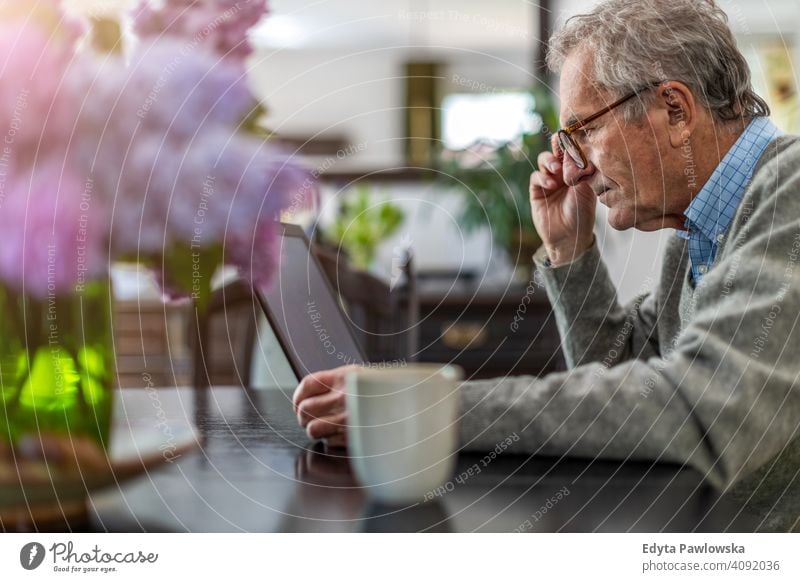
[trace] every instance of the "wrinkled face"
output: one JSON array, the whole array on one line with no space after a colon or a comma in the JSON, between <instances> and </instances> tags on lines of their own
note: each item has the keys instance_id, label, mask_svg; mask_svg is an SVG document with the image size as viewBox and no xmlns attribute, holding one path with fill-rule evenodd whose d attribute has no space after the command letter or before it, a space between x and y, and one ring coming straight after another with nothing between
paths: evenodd
<instances>
[{"instance_id":1,"label":"wrinkled face","mask_svg":"<svg viewBox=\"0 0 800 582\"><path fill-rule=\"evenodd\" d=\"M670 146L666 113L653 106L641 120L627 123L622 117L623 107L619 107L604 115L571 135L583 151L589 163L586 169L580 170L567 155L564 160L564 178L568 185L586 184L595 192L600 202L609 208L608 224L621 231L632 227L642 230L656 230L665 227L665 217L681 213L687 205L679 200L670 201L664 193L673 191L675 176L680 174L680 151ZM585 51L576 50L567 58L560 77L561 119L562 128L577 120L582 120L612 103L616 98L594 84L591 59Z\"/></svg>"}]
</instances>

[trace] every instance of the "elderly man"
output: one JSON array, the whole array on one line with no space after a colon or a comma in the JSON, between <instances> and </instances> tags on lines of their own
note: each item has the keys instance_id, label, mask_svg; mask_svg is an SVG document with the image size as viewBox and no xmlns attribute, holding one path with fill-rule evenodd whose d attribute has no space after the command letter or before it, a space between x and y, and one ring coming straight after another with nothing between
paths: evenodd
<instances>
[{"instance_id":1,"label":"elderly man","mask_svg":"<svg viewBox=\"0 0 800 582\"><path fill-rule=\"evenodd\" d=\"M542 377L511 377L465 383L462 389L461 445L470 449L490 448L514 431L522 438L514 445L518 452L598 458L663 460L693 466L720 488L748 481L777 499L795 479L800 463L795 463L800 423L800 324L799 260L800 256L800 144L797 137L782 136L768 119L768 106L751 90L750 75L721 10L710 0L641 1L612 0L571 21L549 41L549 66L560 74L561 129L553 138L553 151L541 153L529 188L533 219L545 244L534 257L552 303L570 371ZM656 290L622 307L594 241L593 228L597 200L609 208L608 221L614 229L677 229L669 241ZM312 437L330 437L340 443L346 418L340 388L341 368L304 379L294 395L300 421Z\"/></svg>"}]
</instances>

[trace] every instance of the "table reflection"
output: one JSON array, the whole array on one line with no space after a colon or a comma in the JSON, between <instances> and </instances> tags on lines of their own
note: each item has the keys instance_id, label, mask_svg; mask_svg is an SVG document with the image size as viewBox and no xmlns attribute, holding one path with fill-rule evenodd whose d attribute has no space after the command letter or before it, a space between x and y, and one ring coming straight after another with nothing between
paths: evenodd
<instances>
[{"instance_id":1,"label":"table reflection","mask_svg":"<svg viewBox=\"0 0 800 582\"><path fill-rule=\"evenodd\" d=\"M409 532L424 531L451 532L447 514L442 504L437 501L404 505L392 505L370 500L365 490L355 480L345 449L328 447L319 441L311 447L298 453L295 462L296 493L288 507L281 527L281 531L338 531L344 530L362 532Z\"/></svg>"}]
</instances>

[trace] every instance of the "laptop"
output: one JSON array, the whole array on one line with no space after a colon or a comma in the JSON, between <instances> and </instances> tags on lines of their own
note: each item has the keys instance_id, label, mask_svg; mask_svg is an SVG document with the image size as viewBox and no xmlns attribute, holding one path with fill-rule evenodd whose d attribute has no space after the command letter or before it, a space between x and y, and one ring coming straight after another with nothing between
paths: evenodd
<instances>
[{"instance_id":1,"label":"laptop","mask_svg":"<svg viewBox=\"0 0 800 582\"><path fill-rule=\"evenodd\" d=\"M310 373L355 363L363 364L366 360L346 315L342 310L337 296L310 247L309 242L302 228L296 225L280 223L280 262L278 271L268 289L255 290L256 296L277 339L293 371L298 379Z\"/></svg>"}]
</instances>

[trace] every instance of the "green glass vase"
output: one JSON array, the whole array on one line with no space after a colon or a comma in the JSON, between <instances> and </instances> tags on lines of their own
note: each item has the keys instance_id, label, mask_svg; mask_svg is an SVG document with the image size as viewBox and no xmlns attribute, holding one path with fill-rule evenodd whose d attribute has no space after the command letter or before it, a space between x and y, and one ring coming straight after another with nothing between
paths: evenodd
<instances>
[{"instance_id":1,"label":"green glass vase","mask_svg":"<svg viewBox=\"0 0 800 582\"><path fill-rule=\"evenodd\" d=\"M0 441L15 443L23 436L54 435L91 437L103 449L107 449L111 419L113 386L115 378L113 344L111 324L111 289L109 281L96 281L81 285L77 292L69 294L49 294L44 299L31 297L0 283L0 316L2 320L0 335L0 389L4 408L0 413Z\"/></svg>"}]
</instances>

